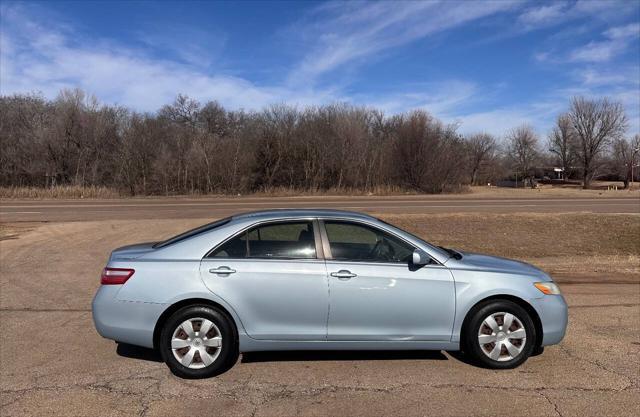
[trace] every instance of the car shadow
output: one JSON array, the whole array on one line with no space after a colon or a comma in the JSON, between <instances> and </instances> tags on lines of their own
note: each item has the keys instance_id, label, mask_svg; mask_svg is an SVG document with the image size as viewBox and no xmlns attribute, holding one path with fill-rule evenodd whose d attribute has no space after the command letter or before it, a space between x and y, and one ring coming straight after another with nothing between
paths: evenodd
<instances>
[{"instance_id":1,"label":"car shadow","mask_svg":"<svg viewBox=\"0 0 640 417\"><path fill-rule=\"evenodd\" d=\"M281 351L247 352L242 354L241 363L282 362L327 361L364 361L387 360L446 360L450 359L441 351L417 350L395 351L367 351ZM118 342L116 351L118 355L126 358L156 362L164 362L156 350ZM446 351L451 358L470 365L478 366L460 351Z\"/></svg>"},{"instance_id":2,"label":"car shadow","mask_svg":"<svg viewBox=\"0 0 640 417\"><path fill-rule=\"evenodd\" d=\"M454 359L465 364L477 367L479 366L477 362L475 361L470 357L466 355L461 351L447 351L448 355L452 357Z\"/></svg>"},{"instance_id":3,"label":"car shadow","mask_svg":"<svg viewBox=\"0 0 640 417\"><path fill-rule=\"evenodd\" d=\"M247 352L242 355L241 363L276 362L326 361L363 361L386 360L447 360L448 358L440 351L269 351L267 352Z\"/></svg>"},{"instance_id":4,"label":"car shadow","mask_svg":"<svg viewBox=\"0 0 640 417\"><path fill-rule=\"evenodd\" d=\"M135 359L157 362L163 362L163 361L160 355L156 350L127 344L125 343L118 343L117 346L116 353L120 356L128 358Z\"/></svg>"}]
</instances>

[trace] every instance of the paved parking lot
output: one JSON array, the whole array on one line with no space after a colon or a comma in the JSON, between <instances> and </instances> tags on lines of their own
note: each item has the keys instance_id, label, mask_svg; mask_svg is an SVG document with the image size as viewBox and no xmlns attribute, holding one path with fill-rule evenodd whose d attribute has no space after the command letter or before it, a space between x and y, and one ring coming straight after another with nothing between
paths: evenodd
<instances>
[{"instance_id":1,"label":"paved parking lot","mask_svg":"<svg viewBox=\"0 0 640 417\"><path fill-rule=\"evenodd\" d=\"M481 369L465 363L465 357L449 352L350 352L256 353L243 355L235 367L218 378L194 381L174 378L152 351L121 345L101 338L93 328L89 302L98 284L98 276L109 250L125 241L145 238L143 229L130 228L132 236L121 236L123 227L104 222L38 224L13 239L0 241L0 376L1 416L54 415L102 416L219 415L287 416L292 415L375 416L379 415L488 416L634 416L640 415L640 281L637 276L615 277L602 275L588 279L568 276L574 284L560 284L570 305L570 323L566 339L513 371L496 371Z\"/></svg>"},{"instance_id":2,"label":"paved parking lot","mask_svg":"<svg viewBox=\"0 0 640 417\"><path fill-rule=\"evenodd\" d=\"M563 286L571 307L569 332L564 342L531 359L520 368L508 371L492 371L472 367L456 354L441 352L256 353L244 355L236 366L218 378L194 381L181 380L171 375L153 352L128 346L119 346L98 336L93 329L90 312L81 308L38 309L34 306L4 308L0 314L2 331L2 415L102 415L227 415L281 416L286 415L425 415L448 416L476 415L497 416L637 416L639 387L638 285L597 285L581 284Z\"/></svg>"}]
</instances>

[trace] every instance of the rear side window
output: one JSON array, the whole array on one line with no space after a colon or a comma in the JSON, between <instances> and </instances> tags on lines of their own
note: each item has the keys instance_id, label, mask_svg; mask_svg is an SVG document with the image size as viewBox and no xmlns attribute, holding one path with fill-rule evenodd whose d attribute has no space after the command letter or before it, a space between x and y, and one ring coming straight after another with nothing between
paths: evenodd
<instances>
[{"instance_id":1,"label":"rear side window","mask_svg":"<svg viewBox=\"0 0 640 417\"><path fill-rule=\"evenodd\" d=\"M214 250L208 257L213 258L252 258L281 259L312 259L316 258L315 238L313 228L313 223L309 221L272 223L254 227L233 238Z\"/></svg>"}]
</instances>

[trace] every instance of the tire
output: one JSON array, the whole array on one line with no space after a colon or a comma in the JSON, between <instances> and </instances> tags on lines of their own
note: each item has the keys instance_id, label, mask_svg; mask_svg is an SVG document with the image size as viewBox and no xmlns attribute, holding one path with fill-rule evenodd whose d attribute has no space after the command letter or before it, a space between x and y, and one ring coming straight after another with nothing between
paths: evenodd
<instances>
[{"instance_id":1,"label":"tire","mask_svg":"<svg viewBox=\"0 0 640 417\"><path fill-rule=\"evenodd\" d=\"M524 363L533 352L536 345L536 335L533 321L525 309L513 302L506 300L493 300L479 306L471 312L470 320L465 326L463 337L464 343L464 351L480 366L493 369L512 369ZM512 322L508 329L505 325L505 320Z\"/></svg>"},{"instance_id":2,"label":"tire","mask_svg":"<svg viewBox=\"0 0 640 417\"><path fill-rule=\"evenodd\" d=\"M538 356L544 353L544 346L538 346L534 348L532 353L531 356Z\"/></svg>"},{"instance_id":3,"label":"tire","mask_svg":"<svg viewBox=\"0 0 640 417\"><path fill-rule=\"evenodd\" d=\"M235 326L225 313L213 307L201 305L183 307L170 316L163 326L160 337L160 353L164 361L174 375L184 378L195 379L211 377L223 373L234 365L238 357L238 338ZM207 331L206 335L201 334L202 326L207 326Z\"/></svg>"}]
</instances>

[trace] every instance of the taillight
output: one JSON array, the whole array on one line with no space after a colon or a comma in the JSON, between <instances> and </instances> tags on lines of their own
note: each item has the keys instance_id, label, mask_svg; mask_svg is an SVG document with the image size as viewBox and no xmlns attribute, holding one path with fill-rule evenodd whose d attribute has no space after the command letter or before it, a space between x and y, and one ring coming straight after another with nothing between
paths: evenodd
<instances>
[{"instance_id":1,"label":"taillight","mask_svg":"<svg viewBox=\"0 0 640 417\"><path fill-rule=\"evenodd\" d=\"M135 271L134 269L116 268L111 268L107 267L103 269L101 277L101 285L119 285L123 284L133 275Z\"/></svg>"}]
</instances>

